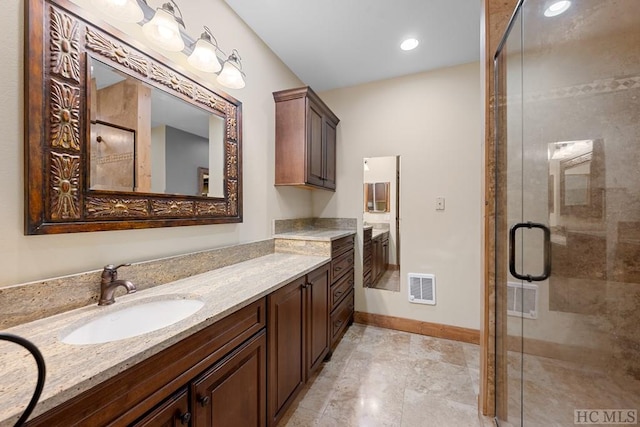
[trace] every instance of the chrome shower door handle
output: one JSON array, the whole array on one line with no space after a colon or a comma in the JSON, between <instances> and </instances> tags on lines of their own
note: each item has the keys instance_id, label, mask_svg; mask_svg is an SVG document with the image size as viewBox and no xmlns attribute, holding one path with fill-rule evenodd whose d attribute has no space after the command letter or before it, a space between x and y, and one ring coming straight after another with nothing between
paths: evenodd
<instances>
[{"instance_id":1,"label":"chrome shower door handle","mask_svg":"<svg viewBox=\"0 0 640 427\"><path fill-rule=\"evenodd\" d=\"M548 278L551 273L551 257L550 234L550 230L546 225L538 223L527 222L525 223L518 223L512 226L509 232L509 271L511 275L518 279L530 282L537 281L542 281ZM544 238L544 255L544 269L542 274L537 276L533 276L529 274L521 274L517 272L515 263L516 255L516 247L515 243L516 237L516 231L521 228L531 229L535 228L543 230Z\"/></svg>"}]
</instances>

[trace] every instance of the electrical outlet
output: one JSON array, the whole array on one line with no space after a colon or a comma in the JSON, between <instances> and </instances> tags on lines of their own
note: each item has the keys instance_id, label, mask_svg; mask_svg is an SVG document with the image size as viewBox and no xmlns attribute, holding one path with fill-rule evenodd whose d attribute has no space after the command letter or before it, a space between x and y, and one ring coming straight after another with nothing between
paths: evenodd
<instances>
[{"instance_id":1,"label":"electrical outlet","mask_svg":"<svg viewBox=\"0 0 640 427\"><path fill-rule=\"evenodd\" d=\"M439 198L436 198L436 210L440 211L444 211L445 209L445 198L441 197L437 197Z\"/></svg>"}]
</instances>

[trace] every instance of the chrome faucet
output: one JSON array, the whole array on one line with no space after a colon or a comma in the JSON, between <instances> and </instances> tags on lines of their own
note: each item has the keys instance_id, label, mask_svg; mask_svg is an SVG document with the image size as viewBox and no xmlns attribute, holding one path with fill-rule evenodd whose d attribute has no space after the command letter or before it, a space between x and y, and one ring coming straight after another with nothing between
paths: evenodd
<instances>
[{"instance_id":1,"label":"chrome faucet","mask_svg":"<svg viewBox=\"0 0 640 427\"><path fill-rule=\"evenodd\" d=\"M130 266L131 264L127 263L116 266L109 264L104 267L101 278L100 297L98 304L100 306L113 304L115 301L114 294L117 287L122 286L126 288L128 293L136 293L136 287L129 281L117 279L117 269L124 266Z\"/></svg>"}]
</instances>

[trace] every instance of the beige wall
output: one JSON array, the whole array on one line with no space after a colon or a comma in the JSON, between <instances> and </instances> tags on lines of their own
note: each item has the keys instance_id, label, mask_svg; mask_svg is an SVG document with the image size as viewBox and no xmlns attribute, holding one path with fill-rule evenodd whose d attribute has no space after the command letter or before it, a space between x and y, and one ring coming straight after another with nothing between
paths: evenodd
<instances>
[{"instance_id":1,"label":"beige wall","mask_svg":"<svg viewBox=\"0 0 640 427\"><path fill-rule=\"evenodd\" d=\"M401 156L400 208L401 212L401 293L362 288L362 241L359 235L358 255L360 260L356 267L356 310L463 327L479 328L481 217L481 134L480 66L477 62L459 66L321 93L323 99L341 120L338 130L337 193L313 192L314 216L357 217L362 222L362 163L364 157ZM409 272L435 274L437 283L437 305L431 306L408 303L406 277ZM440 213L435 210L436 197L446 197L446 210Z\"/></svg>"},{"instance_id":2,"label":"beige wall","mask_svg":"<svg viewBox=\"0 0 640 427\"><path fill-rule=\"evenodd\" d=\"M276 218L307 217L312 214L310 191L291 188L274 189L274 106L271 91L300 86L301 82L232 11L222 0L203 2L182 2L181 6L190 34L197 37L203 24L213 29L225 52L237 47L243 58L243 65L248 77L245 89L229 92L243 102L243 120L244 220L242 224L218 225L34 236L23 236L23 43L23 27L24 1L10 0L3 3L0 25L3 29L3 65L0 69L0 91L2 98L0 105L0 128L3 134L0 143L0 257L0 286L97 269L108 263L133 262L232 244L263 239L271 236L271 219Z\"/></svg>"}]
</instances>

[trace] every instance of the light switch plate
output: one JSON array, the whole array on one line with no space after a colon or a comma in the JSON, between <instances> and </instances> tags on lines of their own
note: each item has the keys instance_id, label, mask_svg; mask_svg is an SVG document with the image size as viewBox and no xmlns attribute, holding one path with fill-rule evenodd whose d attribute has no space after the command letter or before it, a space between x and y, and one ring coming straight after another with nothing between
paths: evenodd
<instances>
[{"instance_id":1,"label":"light switch plate","mask_svg":"<svg viewBox=\"0 0 640 427\"><path fill-rule=\"evenodd\" d=\"M445 198L441 197L437 197L439 198L436 198L436 210L440 211L444 211L445 209Z\"/></svg>"}]
</instances>

